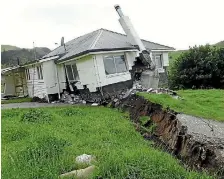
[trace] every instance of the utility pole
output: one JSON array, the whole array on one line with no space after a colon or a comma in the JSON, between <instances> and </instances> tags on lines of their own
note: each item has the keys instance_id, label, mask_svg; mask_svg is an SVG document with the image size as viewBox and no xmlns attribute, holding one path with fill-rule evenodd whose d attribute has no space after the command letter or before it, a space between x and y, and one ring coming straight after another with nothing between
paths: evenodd
<instances>
[{"instance_id":1,"label":"utility pole","mask_svg":"<svg viewBox=\"0 0 224 179\"><path fill-rule=\"evenodd\" d=\"M35 64L34 62L33 69L33 98L34 96L34 84L35 70ZM35 45L33 41L33 45L34 57L35 62L36 60L36 54Z\"/></svg>"}]
</instances>

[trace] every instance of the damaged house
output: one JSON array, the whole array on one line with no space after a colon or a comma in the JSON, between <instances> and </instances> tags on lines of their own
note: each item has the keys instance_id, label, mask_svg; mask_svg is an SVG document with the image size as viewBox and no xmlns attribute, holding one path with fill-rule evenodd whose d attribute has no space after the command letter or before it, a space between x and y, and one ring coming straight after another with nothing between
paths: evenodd
<instances>
[{"instance_id":1,"label":"damaged house","mask_svg":"<svg viewBox=\"0 0 224 179\"><path fill-rule=\"evenodd\" d=\"M27 94L31 97L47 98L48 101L61 98L61 94L65 91L71 94L76 94L86 101L99 102L105 101L121 94L123 94L133 87L133 83L139 82L144 88L156 88L167 83L167 66L169 66L168 53L169 52L174 50L174 48L167 46L140 39L129 19L128 16L124 16L119 5L114 6L120 17L119 21L126 35L104 29L100 29L84 35L65 43L63 37L60 46L38 60L24 65L21 72L26 76L25 80L27 84Z\"/></svg>"},{"instance_id":2,"label":"damaged house","mask_svg":"<svg viewBox=\"0 0 224 179\"><path fill-rule=\"evenodd\" d=\"M134 79L132 72L135 66L141 65L137 58L139 52L137 48L130 43L125 35L104 29L99 29L70 41L64 44L62 41L61 46L57 48L37 61L24 65L27 82L28 93L30 97L36 96L43 98L48 95L51 98L57 95L60 99L60 95L65 90L71 93L77 93L88 98L89 94L103 95L106 99L108 94L115 93L118 91L129 89L132 87ZM174 50L174 48L144 40L142 41L146 48L152 52L152 58L156 65L160 74L161 82L166 82L166 69L169 64L168 56L168 52Z\"/></svg>"}]
</instances>

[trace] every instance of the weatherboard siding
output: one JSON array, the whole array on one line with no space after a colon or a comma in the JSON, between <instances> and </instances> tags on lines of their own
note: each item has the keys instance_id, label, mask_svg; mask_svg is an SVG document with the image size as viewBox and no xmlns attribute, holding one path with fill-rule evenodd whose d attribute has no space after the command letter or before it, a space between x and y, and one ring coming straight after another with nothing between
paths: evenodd
<instances>
[{"instance_id":1,"label":"weatherboard siding","mask_svg":"<svg viewBox=\"0 0 224 179\"><path fill-rule=\"evenodd\" d=\"M136 56L136 52L122 52L120 53L113 53L97 54L95 57L95 59L97 63L97 68L100 79L100 86L104 86L120 82L125 82L123 81L131 80L131 75L129 71L124 72L120 73L117 73L108 75L105 73L105 69L103 60L104 56L115 55L125 55L126 64L128 69L129 70L131 70L133 65L134 65L135 58Z\"/></svg>"},{"instance_id":2,"label":"weatherboard siding","mask_svg":"<svg viewBox=\"0 0 224 179\"><path fill-rule=\"evenodd\" d=\"M60 92L61 94L66 87L66 74L64 66L64 64L58 64L56 65L57 69L57 71L59 86Z\"/></svg>"},{"instance_id":3,"label":"weatherboard siding","mask_svg":"<svg viewBox=\"0 0 224 179\"><path fill-rule=\"evenodd\" d=\"M56 63L55 65L54 60L51 60L43 62L43 79L46 86L46 89L48 94L55 94L59 92L58 77L57 78Z\"/></svg>"},{"instance_id":4,"label":"weatherboard siding","mask_svg":"<svg viewBox=\"0 0 224 179\"><path fill-rule=\"evenodd\" d=\"M28 93L30 97L34 97L34 96L36 97L43 98L47 95L47 91L46 86L44 82L44 80L39 80L38 77L36 66L34 67L29 68L30 78L30 80L27 80L27 83ZM43 76L45 75L43 72Z\"/></svg>"},{"instance_id":5,"label":"weatherboard siding","mask_svg":"<svg viewBox=\"0 0 224 179\"><path fill-rule=\"evenodd\" d=\"M99 86L99 80L96 69L96 65L94 60L94 56L90 55L85 57L75 60L65 63L65 65L76 64L78 73L79 75L79 82L76 83L76 87L79 89L84 89L83 85L84 86L85 84L90 91L91 92L95 92L97 87ZM61 77L61 74L60 75Z\"/></svg>"}]
</instances>

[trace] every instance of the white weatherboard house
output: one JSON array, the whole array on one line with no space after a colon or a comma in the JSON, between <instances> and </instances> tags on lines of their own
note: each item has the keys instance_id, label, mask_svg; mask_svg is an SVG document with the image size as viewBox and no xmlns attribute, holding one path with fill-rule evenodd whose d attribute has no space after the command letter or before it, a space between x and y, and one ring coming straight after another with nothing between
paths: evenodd
<instances>
[{"instance_id":1,"label":"white weatherboard house","mask_svg":"<svg viewBox=\"0 0 224 179\"><path fill-rule=\"evenodd\" d=\"M61 94L64 90L69 88L71 91L76 90L88 89L91 92L96 92L107 87L111 88L110 85L117 84L121 84L124 82L128 82L132 81L132 77L131 72L132 68L136 63L136 58L138 55L138 49L129 42L126 35L104 29L100 29L84 35L72 40L57 48L37 61L24 65L27 84L28 93L30 97L38 96L38 97L42 98L48 95ZM169 65L168 56L168 52L174 50L174 48L144 40L142 41L146 48L152 52L152 58L159 69L160 74L166 73L165 69Z\"/></svg>"}]
</instances>

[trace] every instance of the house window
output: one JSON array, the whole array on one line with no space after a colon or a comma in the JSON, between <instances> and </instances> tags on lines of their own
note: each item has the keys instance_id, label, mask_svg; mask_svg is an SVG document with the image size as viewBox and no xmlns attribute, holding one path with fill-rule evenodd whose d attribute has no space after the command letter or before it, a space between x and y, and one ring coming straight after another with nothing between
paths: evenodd
<instances>
[{"instance_id":1,"label":"house window","mask_svg":"<svg viewBox=\"0 0 224 179\"><path fill-rule=\"evenodd\" d=\"M42 66L37 66L37 69L38 79L41 80L43 79Z\"/></svg>"},{"instance_id":2,"label":"house window","mask_svg":"<svg viewBox=\"0 0 224 179\"><path fill-rule=\"evenodd\" d=\"M71 64L73 65L66 65L66 70L68 78L70 81L78 81L79 79L79 77L76 64Z\"/></svg>"},{"instance_id":3,"label":"house window","mask_svg":"<svg viewBox=\"0 0 224 179\"><path fill-rule=\"evenodd\" d=\"M104 59L105 72L107 75L116 73L120 73L125 72L127 71L127 67L125 61L124 55L118 55L114 56L105 56Z\"/></svg>"},{"instance_id":4,"label":"house window","mask_svg":"<svg viewBox=\"0 0 224 179\"><path fill-rule=\"evenodd\" d=\"M5 93L5 85L7 84L3 83L3 85L1 82L1 93Z\"/></svg>"},{"instance_id":5,"label":"house window","mask_svg":"<svg viewBox=\"0 0 224 179\"><path fill-rule=\"evenodd\" d=\"M158 54L155 55L153 55L153 60L156 66L156 68L163 68L162 57L161 53L160 55Z\"/></svg>"},{"instance_id":6,"label":"house window","mask_svg":"<svg viewBox=\"0 0 224 179\"><path fill-rule=\"evenodd\" d=\"M30 76L29 69L25 69L26 79L29 80L30 80Z\"/></svg>"}]
</instances>

